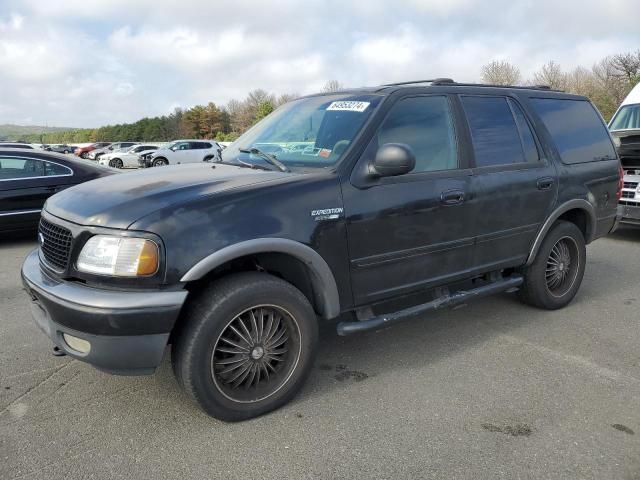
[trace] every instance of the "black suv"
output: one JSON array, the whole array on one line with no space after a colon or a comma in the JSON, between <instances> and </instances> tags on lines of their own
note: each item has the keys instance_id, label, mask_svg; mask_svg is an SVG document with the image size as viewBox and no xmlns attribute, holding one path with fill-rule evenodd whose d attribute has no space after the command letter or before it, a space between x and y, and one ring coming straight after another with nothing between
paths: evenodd
<instances>
[{"instance_id":1,"label":"black suv","mask_svg":"<svg viewBox=\"0 0 640 480\"><path fill-rule=\"evenodd\" d=\"M556 310L570 303L581 283L586 262L585 245L615 229L617 199L621 191L620 164L607 129L599 113L586 98L540 88L507 88L462 84L440 79L308 96L283 105L222 152L220 162L151 169L85 183L51 197L43 210L39 233L40 247L26 258L21 272L37 323L51 337L58 350L112 373L149 374L158 366L169 343L174 372L186 391L212 416L231 421L257 416L287 403L301 387L312 366L318 340L318 322L339 318L339 335L375 329L439 308L450 307L493 293L515 291L526 304Z\"/></svg>"}]
</instances>

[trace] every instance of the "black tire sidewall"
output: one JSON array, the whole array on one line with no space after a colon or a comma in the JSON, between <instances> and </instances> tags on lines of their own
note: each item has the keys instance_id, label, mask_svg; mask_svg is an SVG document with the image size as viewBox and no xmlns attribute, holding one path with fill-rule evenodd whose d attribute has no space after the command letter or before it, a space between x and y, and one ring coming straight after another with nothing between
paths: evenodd
<instances>
[{"instance_id":1,"label":"black tire sidewall","mask_svg":"<svg viewBox=\"0 0 640 480\"><path fill-rule=\"evenodd\" d=\"M152 165L153 167L166 166L168 163L169 162L165 159L161 157L153 160Z\"/></svg>"},{"instance_id":2,"label":"black tire sidewall","mask_svg":"<svg viewBox=\"0 0 640 480\"><path fill-rule=\"evenodd\" d=\"M318 329L316 316L304 295L288 283L266 274L240 275L236 277L243 277L244 286L234 290L219 301L214 301L202 308L195 308L193 314L202 316L191 329L194 336L185 351L178 353L188 357L182 362L180 376L184 384L203 408L210 414L219 419L230 421L242 420L266 413L287 403L298 391L306 379L314 361L318 334ZM296 320L301 336L301 350L297 365L287 382L275 393L265 399L252 403L234 402L223 395L214 383L211 373L211 358L215 342L230 320L243 311L250 307L263 304L279 306L291 314Z\"/></svg>"},{"instance_id":3,"label":"black tire sidewall","mask_svg":"<svg viewBox=\"0 0 640 480\"><path fill-rule=\"evenodd\" d=\"M581 231L575 224L564 221L560 221L554 225L545 238L539 250L533 263L529 268L526 274L526 292L535 305L547 309L559 309L570 303L577 293L581 285L586 265L586 249L584 237ZM573 239L577 246L579 264L574 282L570 289L562 296L555 296L547 289L545 274L549 256L555 244L563 237L569 237Z\"/></svg>"}]
</instances>

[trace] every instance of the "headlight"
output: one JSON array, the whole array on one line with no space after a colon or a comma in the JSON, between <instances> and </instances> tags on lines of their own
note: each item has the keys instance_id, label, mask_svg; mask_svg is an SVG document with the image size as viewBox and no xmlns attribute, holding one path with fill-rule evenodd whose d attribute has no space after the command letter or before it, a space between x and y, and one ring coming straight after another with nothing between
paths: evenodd
<instances>
[{"instance_id":1,"label":"headlight","mask_svg":"<svg viewBox=\"0 0 640 480\"><path fill-rule=\"evenodd\" d=\"M77 267L79 271L93 274L126 277L148 276L156 273L159 266L159 253L157 245L153 241L141 238L106 236L108 235L97 235L92 237L86 242L77 260Z\"/></svg>"},{"instance_id":2,"label":"headlight","mask_svg":"<svg viewBox=\"0 0 640 480\"><path fill-rule=\"evenodd\" d=\"M615 135L612 135L613 142L616 148L621 146L621 142L620 138Z\"/></svg>"}]
</instances>

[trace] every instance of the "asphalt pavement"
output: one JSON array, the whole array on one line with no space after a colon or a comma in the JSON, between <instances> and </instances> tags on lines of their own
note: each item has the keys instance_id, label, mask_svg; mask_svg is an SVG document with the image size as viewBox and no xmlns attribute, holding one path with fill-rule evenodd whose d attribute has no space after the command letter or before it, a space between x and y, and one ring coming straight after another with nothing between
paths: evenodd
<instances>
[{"instance_id":1,"label":"asphalt pavement","mask_svg":"<svg viewBox=\"0 0 640 480\"><path fill-rule=\"evenodd\" d=\"M0 239L0 479L60 479L384 479L640 479L640 229L625 229L588 247L588 261L584 284L572 305L554 313L522 306L511 294L484 299L459 310L438 312L382 331L344 338L337 336L332 325L323 326L317 364L301 394L286 407L261 418L230 425L205 416L179 388L172 375L168 355L156 375L143 377L112 377L76 360L51 356L51 342L33 324L18 272L23 258L36 244L29 238Z\"/></svg>"}]
</instances>

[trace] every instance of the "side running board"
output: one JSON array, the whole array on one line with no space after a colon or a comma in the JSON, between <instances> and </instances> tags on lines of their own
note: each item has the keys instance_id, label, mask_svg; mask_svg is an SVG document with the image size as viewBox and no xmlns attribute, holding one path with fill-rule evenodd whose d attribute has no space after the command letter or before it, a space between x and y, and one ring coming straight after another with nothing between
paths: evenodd
<instances>
[{"instance_id":1,"label":"side running board","mask_svg":"<svg viewBox=\"0 0 640 480\"><path fill-rule=\"evenodd\" d=\"M348 335L360 332L379 329L388 325L413 318L427 312L456 306L467 302L471 300L488 296L519 287L524 281L522 275L514 275L507 278L500 279L473 289L463 291L459 291L452 294L448 293L429 302L402 310L361 321L340 322L337 326L337 333L342 336Z\"/></svg>"}]
</instances>

